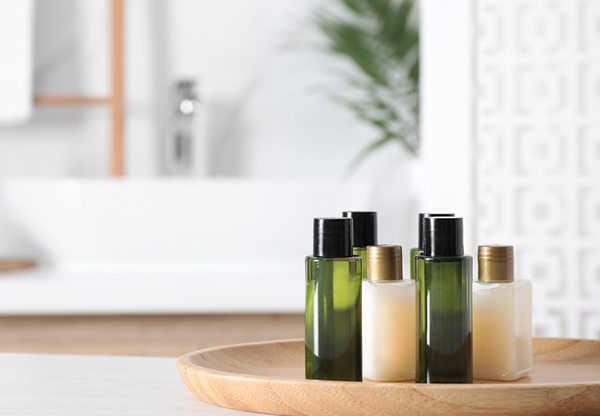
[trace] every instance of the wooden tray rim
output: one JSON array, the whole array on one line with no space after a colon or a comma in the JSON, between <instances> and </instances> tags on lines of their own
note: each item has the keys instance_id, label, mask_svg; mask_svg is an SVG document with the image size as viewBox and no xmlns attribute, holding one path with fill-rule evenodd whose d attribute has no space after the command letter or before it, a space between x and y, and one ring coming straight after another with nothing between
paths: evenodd
<instances>
[{"instance_id":1,"label":"wooden tray rim","mask_svg":"<svg viewBox=\"0 0 600 416\"><path fill-rule=\"evenodd\" d=\"M287 344L305 341L301 338L286 339L261 342L241 343L203 349L187 353L179 357L176 363L178 368L191 369L197 372L201 372L211 377L228 378L245 380L266 381L280 384L295 383L317 383L321 385L330 385L359 386L363 388L384 388L405 389L436 388L442 386L446 389L489 389L500 390L504 388L512 390L517 389L557 388L567 386L595 386L600 385L600 380L596 381L537 383L514 383L510 381L487 381L483 384L457 383L435 383L429 384L423 383L389 382L361 382L326 380L275 378L266 376L232 372L212 369L195 364L191 362L191 357L212 351L232 349L248 346L276 344ZM586 343L600 343L598 340L552 337L535 337L534 340L555 340L572 341L574 345L581 342Z\"/></svg>"}]
</instances>

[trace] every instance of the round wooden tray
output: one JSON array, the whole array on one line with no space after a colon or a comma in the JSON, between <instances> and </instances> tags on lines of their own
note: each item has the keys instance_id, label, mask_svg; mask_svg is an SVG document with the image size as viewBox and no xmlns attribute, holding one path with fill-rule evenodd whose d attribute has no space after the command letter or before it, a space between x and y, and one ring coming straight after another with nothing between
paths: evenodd
<instances>
[{"instance_id":1,"label":"round wooden tray","mask_svg":"<svg viewBox=\"0 0 600 416\"><path fill-rule=\"evenodd\" d=\"M237 345L196 351L180 357L177 362L179 372L186 385L200 399L219 406L255 412L285 415L472 415L478 414L499 415L600 415L600 341L553 338L533 338L534 365L530 375L514 382L493 382L478 380L473 384L437 384L350 382L304 380L304 340L293 340Z\"/></svg>"}]
</instances>

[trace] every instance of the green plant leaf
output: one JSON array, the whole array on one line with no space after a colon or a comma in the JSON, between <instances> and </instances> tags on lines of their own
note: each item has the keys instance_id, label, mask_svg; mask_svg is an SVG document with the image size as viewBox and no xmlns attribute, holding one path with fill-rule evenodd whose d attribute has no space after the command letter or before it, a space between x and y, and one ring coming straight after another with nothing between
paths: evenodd
<instances>
[{"instance_id":1,"label":"green plant leaf","mask_svg":"<svg viewBox=\"0 0 600 416\"><path fill-rule=\"evenodd\" d=\"M327 50L332 54L348 61L354 66L356 73L337 75L343 86L329 96L352 112L356 118L372 126L379 132L379 138L367 145L351 163L352 170L376 149L390 142L398 142L409 154L417 155L419 143L418 131L419 113L419 32L414 19L416 11L415 0L331 0L346 12L337 13L335 8L323 9L315 14L314 22L327 41ZM347 97L338 91L348 92Z\"/></svg>"},{"instance_id":2,"label":"green plant leaf","mask_svg":"<svg viewBox=\"0 0 600 416\"><path fill-rule=\"evenodd\" d=\"M420 65L418 60L416 60L410 67L408 74L411 79L418 89L420 73Z\"/></svg>"},{"instance_id":3,"label":"green plant leaf","mask_svg":"<svg viewBox=\"0 0 600 416\"><path fill-rule=\"evenodd\" d=\"M380 69L376 64L377 60L372 49L368 47L368 43L364 31L358 26L354 24L321 17L318 22L319 26L324 33L328 35L330 42L329 47L332 51L346 56L352 60L363 72L369 76L376 82L382 84L386 83L384 76L380 73Z\"/></svg>"},{"instance_id":4,"label":"green plant leaf","mask_svg":"<svg viewBox=\"0 0 600 416\"><path fill-rule=\"evenodd\" d=\"M387 39L394 41L401 37L405 31L413 6L413 2L403 1L394 8L392 7L388 16L384 30L384 34Z\"/></svg>"},{"instance_id":5,"label":"green plant leaf","mask_svg":"<svg viewBox=\"0 0 600 416\"><path fill-rule=\"evenodd\" d=\"M360 0L342 0L346 7L350 10L358 14L364 12L364 2Z\"/></svg>"}]
</instances>

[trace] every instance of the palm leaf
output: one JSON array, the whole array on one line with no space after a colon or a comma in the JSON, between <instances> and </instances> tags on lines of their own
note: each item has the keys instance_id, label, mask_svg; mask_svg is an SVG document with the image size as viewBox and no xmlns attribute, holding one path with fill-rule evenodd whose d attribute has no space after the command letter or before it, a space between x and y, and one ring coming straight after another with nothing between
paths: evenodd
<instances>
[{"instance_id":1,"label":"palm leaf","mask_svg":"<svg viewBox=\"0 0 600 416\"><path fill-rule=\"evenodd\" d=\"M355 74L342 76L345 86L353 90L352 99L337 94L331 94L332 99L349 109L360 120L371 125L380 132L379 138L367 145L350 164L352 171L373 151L391 142L397 142L410 154L417 154L419 142L418 131L419 109L419 30L414 24L415 0L334 0L345 13L335 13L330 7L315 14L315 24L327 40L327 50L339 57L348 60L357 69Z\"/></svg>"},{"instance_id":2,"label":"palm leaf","mask_svg":"<svg viewBox=\"0 0 600 416\"><path fill-rule=\"evenodd\" d=\"M375 82L385 84L385 77L380 73L380 69L377 65L377 60L372 50L368 45L368 41L366 35L362 29L355 24L345 22L325 17L321 17L317 22L322 31L330 38L329 49L334 52L345 56L349 58L366 74L372 78Z\"/></svg>"}]
</instances>

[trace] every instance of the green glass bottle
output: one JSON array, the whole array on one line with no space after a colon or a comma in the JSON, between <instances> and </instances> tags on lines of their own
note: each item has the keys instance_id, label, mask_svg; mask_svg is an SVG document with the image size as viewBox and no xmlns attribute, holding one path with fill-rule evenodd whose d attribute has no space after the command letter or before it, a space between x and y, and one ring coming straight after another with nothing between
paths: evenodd
<instances>
[{"instance_id":1,"label":"green glass bottle","mask_svg":"<svg viewBox=\"0 0 600 416\"><path fill-rule=\"evenodd\" d=\"M314 218L314 243L313 256L306 256L305 350L305 377L309 379L355 381L362 381L361 293L362 271L362 259L352 253L352 218Z\"/></svg>"},{"instance_id":2,"label":"green glass bottle","mask_svg":"<svg viewBox=\"0 0 600 416\"><path fill-rule=\"evenodd\" d=\"M472 257L463 254L463 231L462 218L442 217L424 217L424 239L423 254L416 255L417 291L417 354L416 383L472 383L473 373L472 338Z\"/></svg>"},{"instance_id":3,"label":"green glass bottle","mask_svg":"<svg viewBox=\"0 0 600 416\"><path fill-rule=\"evenodd\" d=\"M418 243L417 247L411 249L410 254L410 276L413 281L415 278L415 257L423 252L424 218L427 217L453 217L456 215L452 213L419 213L418 228Z\"/></svg>"},{"instance_id":4,"label":"green glass bottle","mask_svg":"<svg viewBox=\"0 0 600 416\"><path fill-rule=\"evenodd\" d=\"M377 245L377 213L373 211L343 211L343 217L352 218L353 222L353 254L362 258L362 278L367 279L367 247L371 245Z\"/></svg>"}]
</instances>

